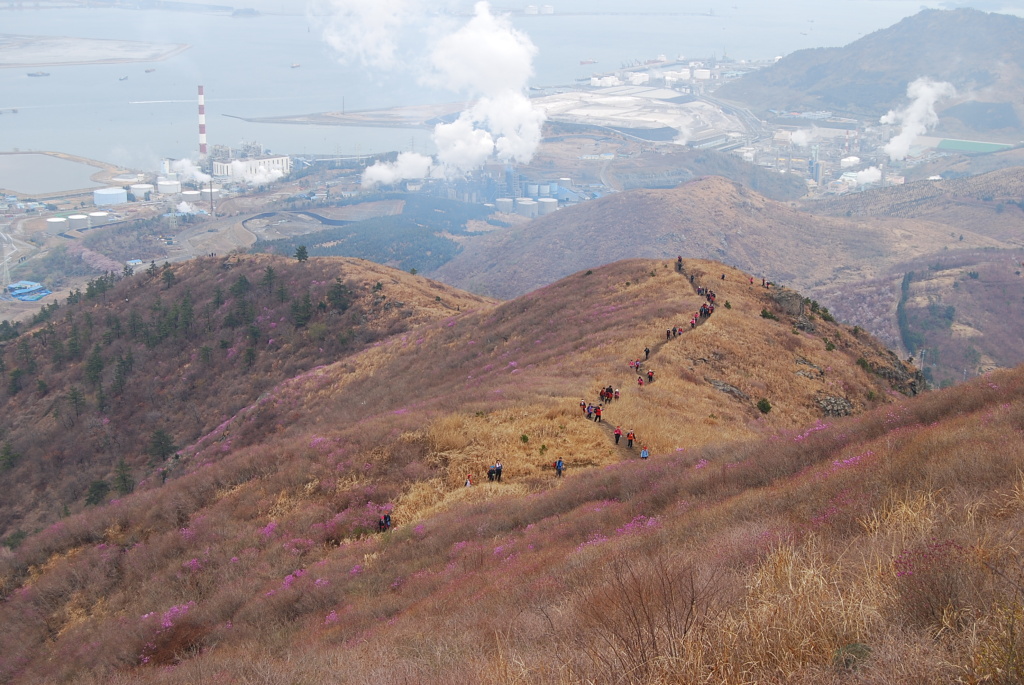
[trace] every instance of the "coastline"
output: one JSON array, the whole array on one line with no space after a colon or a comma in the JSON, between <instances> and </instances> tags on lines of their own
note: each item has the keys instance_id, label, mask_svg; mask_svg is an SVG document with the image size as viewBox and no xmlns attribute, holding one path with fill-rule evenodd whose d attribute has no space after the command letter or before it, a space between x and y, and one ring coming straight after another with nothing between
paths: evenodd
<instances>
[{"instance_id":1,"label":"coastline","mask_svg":"<svg viewBox=\"0 0 1024 685\"><path fill-rule=\"evenodd\" d=\"M191 48L191 44L161 44L133 41L63 37L47 37L0 34L0 69L19 69L41 67L138 63L165 61L182 53ZM16 57L19 61L7 61ZM26 52L30 58L25 58Z\"/></svg>"}]
</instances>

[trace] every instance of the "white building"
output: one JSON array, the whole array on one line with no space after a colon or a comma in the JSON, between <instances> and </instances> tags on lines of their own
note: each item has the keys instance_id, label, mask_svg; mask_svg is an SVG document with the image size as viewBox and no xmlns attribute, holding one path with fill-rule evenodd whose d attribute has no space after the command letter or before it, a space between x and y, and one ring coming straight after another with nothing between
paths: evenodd
<instances>
[{"instance_id":1,"label":"white building","mask_svg":"<svg viewBox=\"0 0 1024 685\"><path fill-rule=\"evenodd\" d=\"M249 181L268 182L287 175L291 172L291 161L289 156L264 156L224 162L213 161L213 175L219 177L228 177L240 181Z\"/></svg>"}]
</instances>

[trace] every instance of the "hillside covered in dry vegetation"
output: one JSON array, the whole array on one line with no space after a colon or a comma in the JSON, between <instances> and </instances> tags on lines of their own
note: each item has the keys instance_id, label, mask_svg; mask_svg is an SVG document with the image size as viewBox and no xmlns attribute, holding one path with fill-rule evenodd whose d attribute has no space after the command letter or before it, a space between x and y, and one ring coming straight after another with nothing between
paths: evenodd
<instances>
[{"instance_id":1,"label":"hillside covered in dry vegetation","mask_svg":"<svg viewBox=\"0 0 1024 685\"><path fill-rule=\"evenodd\" d=\"M777 203L722 178L707 177L667 190L642 190L616 194L465 242L463 252L431 274L458 287L502 297L515 296L573 272L629 257L671 258L677 253L720 260L775 282L784 283L827 305L842 319L862 327L905 354L918 356L922 346L931 349L928 371L935 384L976 375L989 368L1013 366L1024 361L1024 342L1014 332L1020 326L1015 293L1024 286L1018 269L1024 213L1014 198L1020 197L1021 168L1014 168L956 180L918 182L822 200L789 204ZM920 285L932 266L943 264L964 267L962 277L981 272L1003 297L992 297L992 290L962 289L955 294L929 290L926 297L907 302L901 287L908 271ZM979 346L977 339L963 343L963 333L969 329L992 334L992 344ZM953 305L958 313L945 325L927 310ZM907 317L901 313L906 308L923 308L924 315Z\"/></svg>"},{"instance_id":2,"label":"hillside covered in dry vegetation","mask_svg":"<svg viewBox=\"0 0 1024 685\"><path fill-rule=\"evenodd\" d=\"M124 278L51 312L51 318L9 343L3 355L8 378L19 368L24 386L5 399L5 525L0 584L0 677L6 682L157 682L397 681L572 682L630 672L637 681L665 681L676 668L666 654L696 649L696 638L727 648L710 630L744 623L754 575L788 555L799 565L808 535L888 502L886 491L853 492L854 509L839 515L848 500L819 483L841 483L883 463L863 451L920 420L914 407L941 419L946 405L910 402L921 381L915 372L859 330L835 323L827 310L792 291L751 284L747 274L710 262L632 260L577 274L507 303L495 303L379 266L344 259L303 262L240 255L228 260L202 260ZM698 649L724 683L741 670L782 668L754 642L748 645L764 662ZM630 605L643 596L655 644L638 652L627 642ZM585 419L578 405L609 383L622 391L599 423ZM158 336L176 334L165 313L190 301L200 315L173 346ZM86 354L52 360L54 341L72 336L89 334ZM832 635L784 667L831 663ZM716 311L693 328L688 319L707 298L697 288L714 290ZM269 267L292 299L257 291ZM627 361L645 358L655 380L640 387ZM633 449L611 440L615 424L637 433ZM503 482L486 482L487 466L503 461ZM249 324L229 326L230 317L246 319L247 302L258 312ZM143 318L137 333L114 319L132 320L133 309ZM988 407L986 388L963 408ZM135 359L124 385L118 371L129 354ZM386 512L395 527L379 534L376 521ZM552 662L547 646L554 640L565 659ZM567 476L556 479L551 463L562 459ZM636 459L642 444L653 456Z\"/></svg>"}]
</instances>

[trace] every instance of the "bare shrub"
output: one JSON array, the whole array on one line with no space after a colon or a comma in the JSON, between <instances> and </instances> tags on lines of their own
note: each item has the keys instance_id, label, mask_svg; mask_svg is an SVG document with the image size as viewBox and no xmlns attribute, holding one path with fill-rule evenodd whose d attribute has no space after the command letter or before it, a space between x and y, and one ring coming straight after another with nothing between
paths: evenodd
<instances>
[{"instance_id":1,"label":"bare shrub","mask_svg":"<svg viewBox=\"0 0 1024 685\"><path fill-rule=\"evenodd\" d=\"M620 556L608 563L606 572L589 582L580 592L574 648L600 673L603 682L645 682L656 674L666 674L673 662L682 656L684 638L694 629L706 623L716 613L717 576L703 572L688 561L662 554L644 557Z\"/></svg>"}]
</instances>

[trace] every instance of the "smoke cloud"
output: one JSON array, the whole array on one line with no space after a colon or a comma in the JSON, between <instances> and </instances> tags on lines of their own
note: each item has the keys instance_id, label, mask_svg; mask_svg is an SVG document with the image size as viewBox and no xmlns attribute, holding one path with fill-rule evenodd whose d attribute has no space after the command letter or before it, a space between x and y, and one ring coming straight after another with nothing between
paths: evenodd
<instances>
[{"instance_id":1,"label":"smoke cloud","mask_svg":"<svg viewBox=\"0 0 1024 685\"><path fill-rule=\"evenodd\" d=\"M380 184L389 185L404 179L418 179L429 178L434 170L434 165L431 157L411 152L404 152L399 154L396 162L390 164L379 161L365 170L362 179L363 186L372 186Z\"/></svg>"},{"instance_id":2,"label":"smoke cloud","mask_svg":"<svg viewBox=\"0 0 1024 685\"><path fill-rule=\"evenodd\" d=\"M878 168L873 166L856 173L855 178L858 185L870 184L879 182L882 178L882 171Z\"/></svg>"},{"instance_id":3,"label":"smoke cloud","mask_svg":"<svg viewBox=\"0 0 1024 685\"><path fill-rule=\"evenodd\" d=\"M934 106L944 98L953 97L956 93L954 86L947 82L939 82L923 77L909 83L906 95L913 100L907 107L899 110L891 110L879 119L882 124L901 125L901 131L884 146L884 152L894 161L906 159L911 147L918 137L924 134L938 123L939 119Z\"/></svg>"},{"instance_id":4,"label":"smoke cloud","mask_svg":"<svg viewBox=\"0 0 1024 685\"><path fill-rule=\"evenodd\" d=\"M254 169L250 169L248 164L239 160L233 160L231 163L231 178L252 185L266 185L283 177L284 173L278 169L270 169L259 166Z\"/></svg>"},{"instance_id":5,"label":"smoke cloud","mask_svg":"<svg viewBox=\"0 0 1024 685\"><path fill-rule=\"evenodd\" d=\"M817 127L812 127L809 129L799 129L793 133L791 139L792 143L800 147L806 147L820 136Z\"/></svg>"},{"instance_id":6,"label":"smoke cloud","mask_svg":"<svg viewBox=\"0 0 1024 685\"><path fill-rule=\"evenodd\" d=\"M345 64L357 63L369 67L389 69L398 64L398 39L399 31L408 19L418 8L415 0L313 0L309 6L310 13L318 17L328 17L323 29L323 38Z\"/></svg>"},{"instance_id":7,"label":"smoke cloud","mask_svg":"<svg viewBox=\"0 0 1024 685\"><path fill-rule=\"evenodd\" d=\"M206 183L211 181L211 176L201 171L191 160L185 159L181 159L171 163L170 167L171 171L178 173L182 180L191 181L198 183Z\"/></svg>"},{"instance_id":8,"label":"smoke cloud","mask_svg":"<svg viewBox=\"0 0 1024 685\"><path fill-rule=\"evenodd\" d=\"M409 63L427 64L427 72L420 76L421 83L466 95L472 102L454 122L437 124L432 137L438 151L436 161L411 153L403 153L394 164L376 163L363 174L364 187L411 178L449 177L468 172L493 158L503 162L529 162L538 147L546 115L525 95L537 49L527 35L515 29L507 17L493 15L487 2L476 2L473 17L461 25L442 27L442 21L429 21L416 0L314 0L317 10L331 13L324 34L325 41L336 50L341 61L388 69L399 67L403 61L399 52L401 30L410 25L429 25L437 37L430 43L426 56L409 56Z\"/></svg>"}]
</instances>

